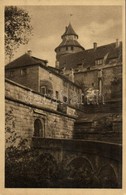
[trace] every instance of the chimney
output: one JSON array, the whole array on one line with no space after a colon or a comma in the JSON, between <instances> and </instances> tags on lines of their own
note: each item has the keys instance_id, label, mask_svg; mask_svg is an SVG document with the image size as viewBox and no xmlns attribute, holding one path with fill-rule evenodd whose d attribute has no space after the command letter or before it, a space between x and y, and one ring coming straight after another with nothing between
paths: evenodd
<instances>
[{"instance_id":1,"label":"chimney","mask_svg":"<svg viewBox=\"0 0 126 195\"><path fill-rule=\"evenodd\" d=\"M55 67L58 68L59 68L59 61L57 59L55 62Z\"/></svg>"},{"instance_id":2,"label":"chimney","mask_svg":"<svg viewBox=\"0 0 126 195\"><path fill-rule=\"evenodd\" d=\"M27 53L30 57L32 55L32 51L30 50L28 50Z\"/></svg>"},{"instance_id":3,"label":"chimney","mask_svg":"<svg viewBox=\"0 0 126 195\"><path fill-rule=\"evenodd\" d=\"M116 48L119 47L119 41L120 40L116 39Z\"/></svg>"},{"instance_id":4,"label":"chimney","mask_svg":"<svg viewBox=\"0 0 126 195\"><path fill-rule=\"evenodd\" d=\"M43 65L48 66L48 62L49 61L45 60L44 61L45 64Z\"/></svg>"},{"instance_id":5,"label":"chimney","mask_svg":"<svg viewBox=\"0 0 126 195\"><path fill-rule=\"evenodd\" d=\"M94 41L93 46L94 50L98 49L97 48L97 43L95 42Z\"/></svg>"}]
</instances>

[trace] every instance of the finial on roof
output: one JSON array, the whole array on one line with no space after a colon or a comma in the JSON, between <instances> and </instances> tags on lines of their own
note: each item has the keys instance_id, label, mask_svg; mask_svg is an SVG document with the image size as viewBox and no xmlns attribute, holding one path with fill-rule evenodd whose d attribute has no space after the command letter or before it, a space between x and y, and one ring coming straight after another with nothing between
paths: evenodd
<instances>
[{"instance_id":1,"label":"finial on roof","mask_svg":"<svg viewBox=\"0 0 126 195\"><path fill-rule=\"evenodd\" d=\"M73 29L72 25L71 24L70 22L69 24L66 28L64 34L61 36L62 38L67 35L75 35L78 39L78 36Z\"/></svg>"},{"instance_id":2,"label":"finial on roof","mask_svg":"<svg viewBox=\"0 0 126 195\"><path fill-rule=\"evenodd\" d=\"M27 53L30 57L32 55L32 51L29 49L27 52Z\"/></svg>"},{"instance_id":3,"label":"finial on roof","mask_svg":"<svg viewBox=\"0 0 126 195\"><path fill-rule=\"evenodd\" d=\"M94 41L93 46L94 50L98 49L97 48L97 43L95 42Z\"/></svg>"},{"instance_id":4,"label":"finial on roof","mask_svg":"<svg viewBox=\"0 0 126 195\"><path fill-rule=\"evenodd\" d=\"M73 14L70 14L70 18L69 21L70 19L69 24L70 26L71 22Z\"/></svg>"},{"instance_id":5,"label":"finial on roof","mask_svg":"<svg viewBox=\"0 0 126 195\"><path fill-rule=\"evenodd\" d=\"M116 48L119 47L119 39L117 37L116 42Z\"/></svg>"}]
</instances>

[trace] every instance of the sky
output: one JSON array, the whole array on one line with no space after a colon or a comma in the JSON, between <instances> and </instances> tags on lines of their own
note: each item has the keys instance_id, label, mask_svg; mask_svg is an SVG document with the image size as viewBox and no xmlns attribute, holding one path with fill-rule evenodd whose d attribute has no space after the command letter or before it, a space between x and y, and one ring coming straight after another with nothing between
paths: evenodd
<instances>
[{"instance_id":1,"label":"sky","mask_svg":"<svg viewBox=\"0 0 126 195\"><path fill-rule=\"evenodd\" d=\"M31 17L31 24L33 28L33 35L27 45L20 46L15 55L13 59L17 58L27 52L28 49L32 50L32 55L41 59L48 60L48 65L55 66L56 54L54 50L61 42L61 35L65 32L65 28L71 21L73 28L79 37L78 42L86 49L93 48L93 42L97 42L98 46L115 42L117 38L121 41L122 39L122 10L121 6L93 6L83 6L85 5L80 6L74 5L76 6L64 6L66 5L58 6L42 6L24 6L21 7L28 11L28 12ZM69 15L72 14L72 16Z\"/></svg>"}]
</instances>

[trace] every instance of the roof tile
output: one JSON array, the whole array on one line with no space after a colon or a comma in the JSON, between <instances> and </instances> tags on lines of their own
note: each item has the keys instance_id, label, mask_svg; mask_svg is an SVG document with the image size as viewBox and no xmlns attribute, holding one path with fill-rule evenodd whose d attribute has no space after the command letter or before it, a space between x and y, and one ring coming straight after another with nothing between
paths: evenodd
<instances>
[{"instance_id":1,"label":"roof tile","mask_svg":"<svg viewBox=\"0 0 126 195\"><path fill-rule=\"evenodd\" d=\"M120 58L120 62L121 61L122 45L122 43L121 42L119 48L118 46L117 48L115 43L111 43L111 44L101 46L94 50L94 48L86 50L72 54L68 54L68 55L61 56L59 63L60 64L60 68L64 68L65 67L66 69L77 68L79 64L80 65L83 65L83 67L90 67L94 65L95 65L95 60L102 59L107 55L108 55L108 59L116 58Z\"/></svg>"},{"instance_id":2,"label":"roof tile","mask_svg":"<svg viewBox=\"0 0 126 195\"><path fill-rule=\"evenodd\" d=\"M41 63L41 64L46 65L47 61L45 60L40 59L30 56L29 54L25 53L25 54L21 56L13 61L9 63L5 66L5 69L16 68L20 67L29 66Z\"/></svg>"},{"instance_id":3,"label":"roof tile","mask_svg":"<svg viewBox=\"0 0 126 195\"><path fill-rule=\"evenodd\" d=\"M72 25L71 24L70 22L67 28L66 26L66 30L65 33L61 36L63 37L67 35L74 35L78 37L78 36L73 29Z\"/></svg>"}]
</instances>

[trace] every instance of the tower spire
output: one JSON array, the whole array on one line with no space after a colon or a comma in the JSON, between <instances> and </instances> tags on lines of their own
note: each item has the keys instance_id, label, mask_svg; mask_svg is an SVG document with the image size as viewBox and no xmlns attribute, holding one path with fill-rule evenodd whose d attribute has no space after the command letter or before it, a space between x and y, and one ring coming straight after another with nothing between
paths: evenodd
<instances>
[{"instance_id":1,"label":"tower spire","mask_svg":"<svg viewBox=\"0 0 126 195\"><path fill-rule=\"evenodd\" d=\"M72 53L76 53L80 51L83 51L84 49L79 43L77 39L78 39L78 36L74 30L70 22L69 24L66 28L65 31L61 37L62 39L62 41L59 46L55 48L56 55L56 59L59 61L61 56L67 55ZM70 14L70 18L71 18L73 14Z\"/></svg>"}]
</instances>

